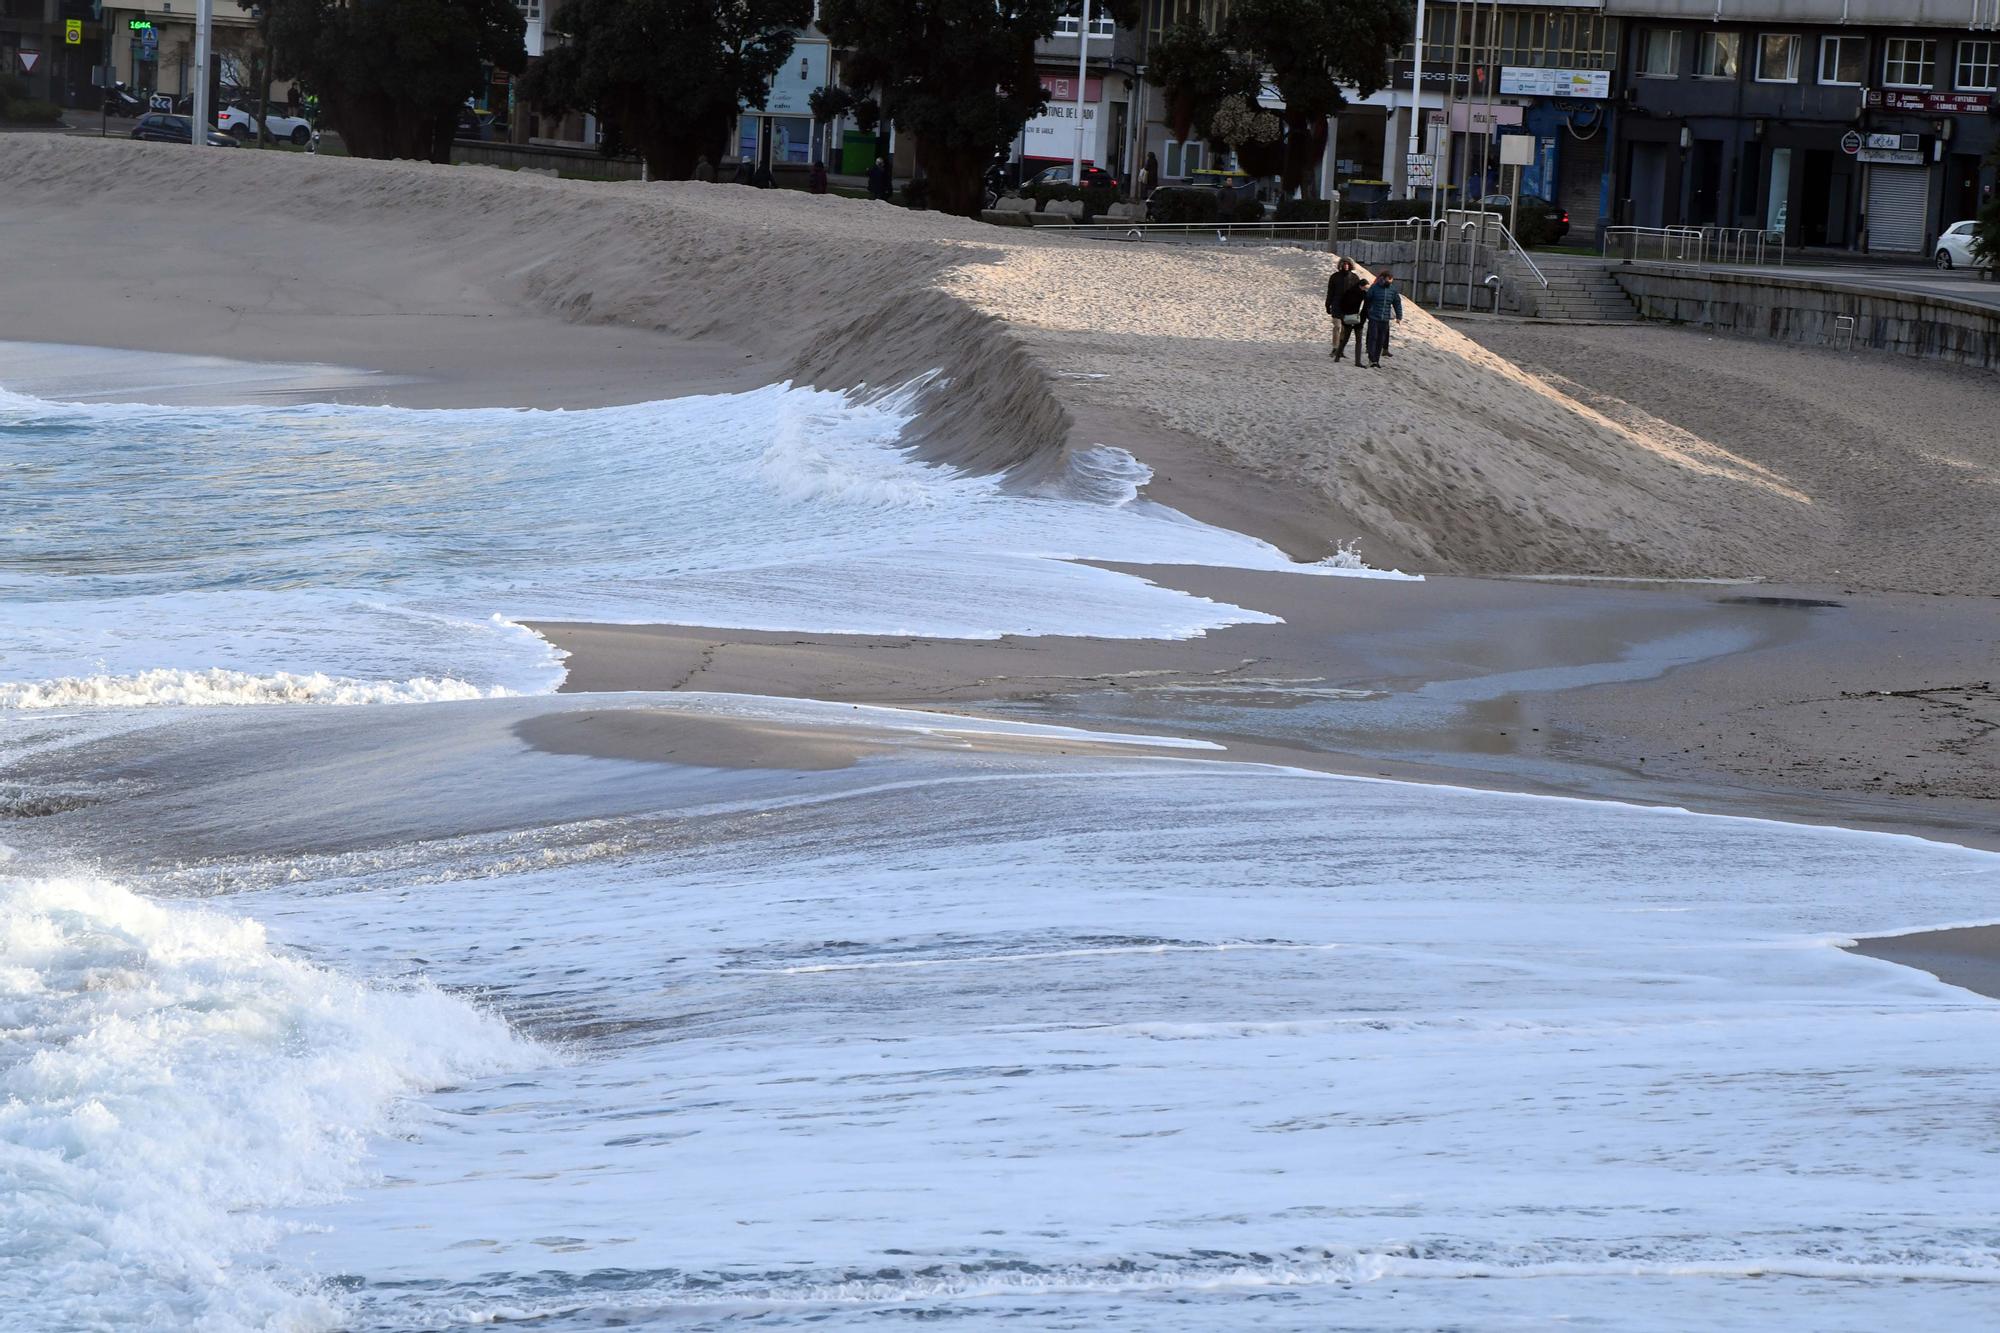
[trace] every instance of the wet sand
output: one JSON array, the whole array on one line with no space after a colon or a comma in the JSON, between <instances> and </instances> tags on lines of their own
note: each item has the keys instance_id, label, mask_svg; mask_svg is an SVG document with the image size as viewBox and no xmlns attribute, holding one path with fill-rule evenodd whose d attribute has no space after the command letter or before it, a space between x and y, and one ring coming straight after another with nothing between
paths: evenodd
<instances>
[{"instance_id":1,"label":"wet sand","mask_svg":"<svg viewBox=\"0 0 2000 1333\"><path fill-rule=\"evenodd\" d=\"M1691 809L1907 833L2000 851L2000 730L1978 721L2000 708L1946 706L2000 661L2000 599L1903 596L1749 584L1647 585L1435 578L1417 584L1183 567L1132 570L1182 590L1282 616L1285 624L1232 626L1189 641L1020 638L973 641L759 632L694 627L540 624L534 627L572 654L566 691L701 690L873 703L1201 737L1226 743L1231 757L1369 775L1686 806Z\"/></svg>"},{"instance_id":2,"label":"wet sand","mask_svg":"<svg viewBox=\"0 0 2000 1333\"><path fill-rule=\"evenodd\" d=\"M1851 951L1930 973L1942 981L1992 998L2000 998L2000 924L1921 932L1859 940Z\"/></svg>"}]
</instances>

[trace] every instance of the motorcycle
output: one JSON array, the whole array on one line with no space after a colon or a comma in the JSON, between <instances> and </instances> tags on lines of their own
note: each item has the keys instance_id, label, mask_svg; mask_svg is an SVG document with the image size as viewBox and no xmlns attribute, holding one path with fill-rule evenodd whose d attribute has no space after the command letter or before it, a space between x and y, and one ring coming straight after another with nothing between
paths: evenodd
<instances>
[{"instance_id":1,"label":"motorcycle","mask_svg":"<svg viewBox=\"0 0 2000 1333\"><path fill-rule=\"evenodd\" d=\"M104 91L103 111L109 115L132 118L146 114L149 108L147 100L122 82L117 82Z\"/></svg>"}]
</instances>

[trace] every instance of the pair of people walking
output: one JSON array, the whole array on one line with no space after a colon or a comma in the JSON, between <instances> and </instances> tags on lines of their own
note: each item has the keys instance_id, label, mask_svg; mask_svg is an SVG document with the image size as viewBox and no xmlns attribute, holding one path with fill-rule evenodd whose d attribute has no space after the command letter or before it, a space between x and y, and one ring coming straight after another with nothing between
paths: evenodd
<instances>
[{"instance_id":1,"label":"pair of people walking","mask_svg":"<svg viewBox=\"0 0 2000 1333\"><path fill-rule=\"evenodd\" d=\"M1368 367L1379 368L1382 357L1389 356L1390 322L1404 318L1400 293L1395 289L1393 275L1386 270L1378 273L1372 283L1365 282L1350 259L1342 258L1327 285L1326 308L1333 321L1331 358L1343 362L1346 347L1353 342L1355 363L1359 368L1365 349Z\"/></svg>"}]
</instances>

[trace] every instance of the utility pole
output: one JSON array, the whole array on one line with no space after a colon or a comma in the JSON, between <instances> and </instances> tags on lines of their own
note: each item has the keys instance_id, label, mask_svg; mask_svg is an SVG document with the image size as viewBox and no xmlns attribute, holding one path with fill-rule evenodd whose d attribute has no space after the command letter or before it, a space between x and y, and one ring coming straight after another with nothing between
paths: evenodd
<instances>
[{"instance_id":1,"label":"utility pole","mask_svg":"<svg viewBox=\"0 0 2000 1333\"><path fill-rule=\"evenodd\" d=\"M1422 81L1426 15L1426 0L1417 0L1415 23L1411 100L1411 125L1405 166L1407 198L1416 198L1416 185L1409 180L1409 159L1420 154L1425 117L1422 105ZM1432 188L1435 197L1436 178L1434 161L1433 165Z\"/></svg>"},{"instance_id":2,"label":"utility pole","mask_svg":"<svg viewBox=\"0 0 2000 1333\"><path fill-rule=\"evenodd\" d=\"M1079 47L1078 70L1075 103L1076 128L1074 142L1072 185L1080 187L1084 144L1084 127L1083 112L1087 79L1087 60L1092 8L1091 0L1082 0L1078 35Z\"/></svg>"},{"instance_id":3,"label":"utility pole","mask_svg":"<svg viewBox=\"0 0 2000 1333\"><path fill-rule=\"evenodd\" d=\"M207 135L213 128L214 109L210 104L210 75L213 40L213 0L197 0L196 39L197 76L192 105L191 145L197 148L207 148Z\"/></svg>"}]
</instances>

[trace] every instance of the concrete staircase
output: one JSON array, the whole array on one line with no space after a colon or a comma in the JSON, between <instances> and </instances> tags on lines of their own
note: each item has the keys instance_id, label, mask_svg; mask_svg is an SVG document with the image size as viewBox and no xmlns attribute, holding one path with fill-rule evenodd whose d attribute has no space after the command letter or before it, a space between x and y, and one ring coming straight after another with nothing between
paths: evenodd
<instances>
[{"instance_id":1,"label":"concrete staircase","mask_svg":"<svg viewBox=\"0 0 2000 1333\"><path fill-rule=\"evenodd\" d=\"M1537 294L1537 318L1555 321L1632 323L1639 319L1637 305L1612 276L1607 265L1587 263L1544 263L1543 269L1550 286Z\"/></svg>"}]
</instances>

